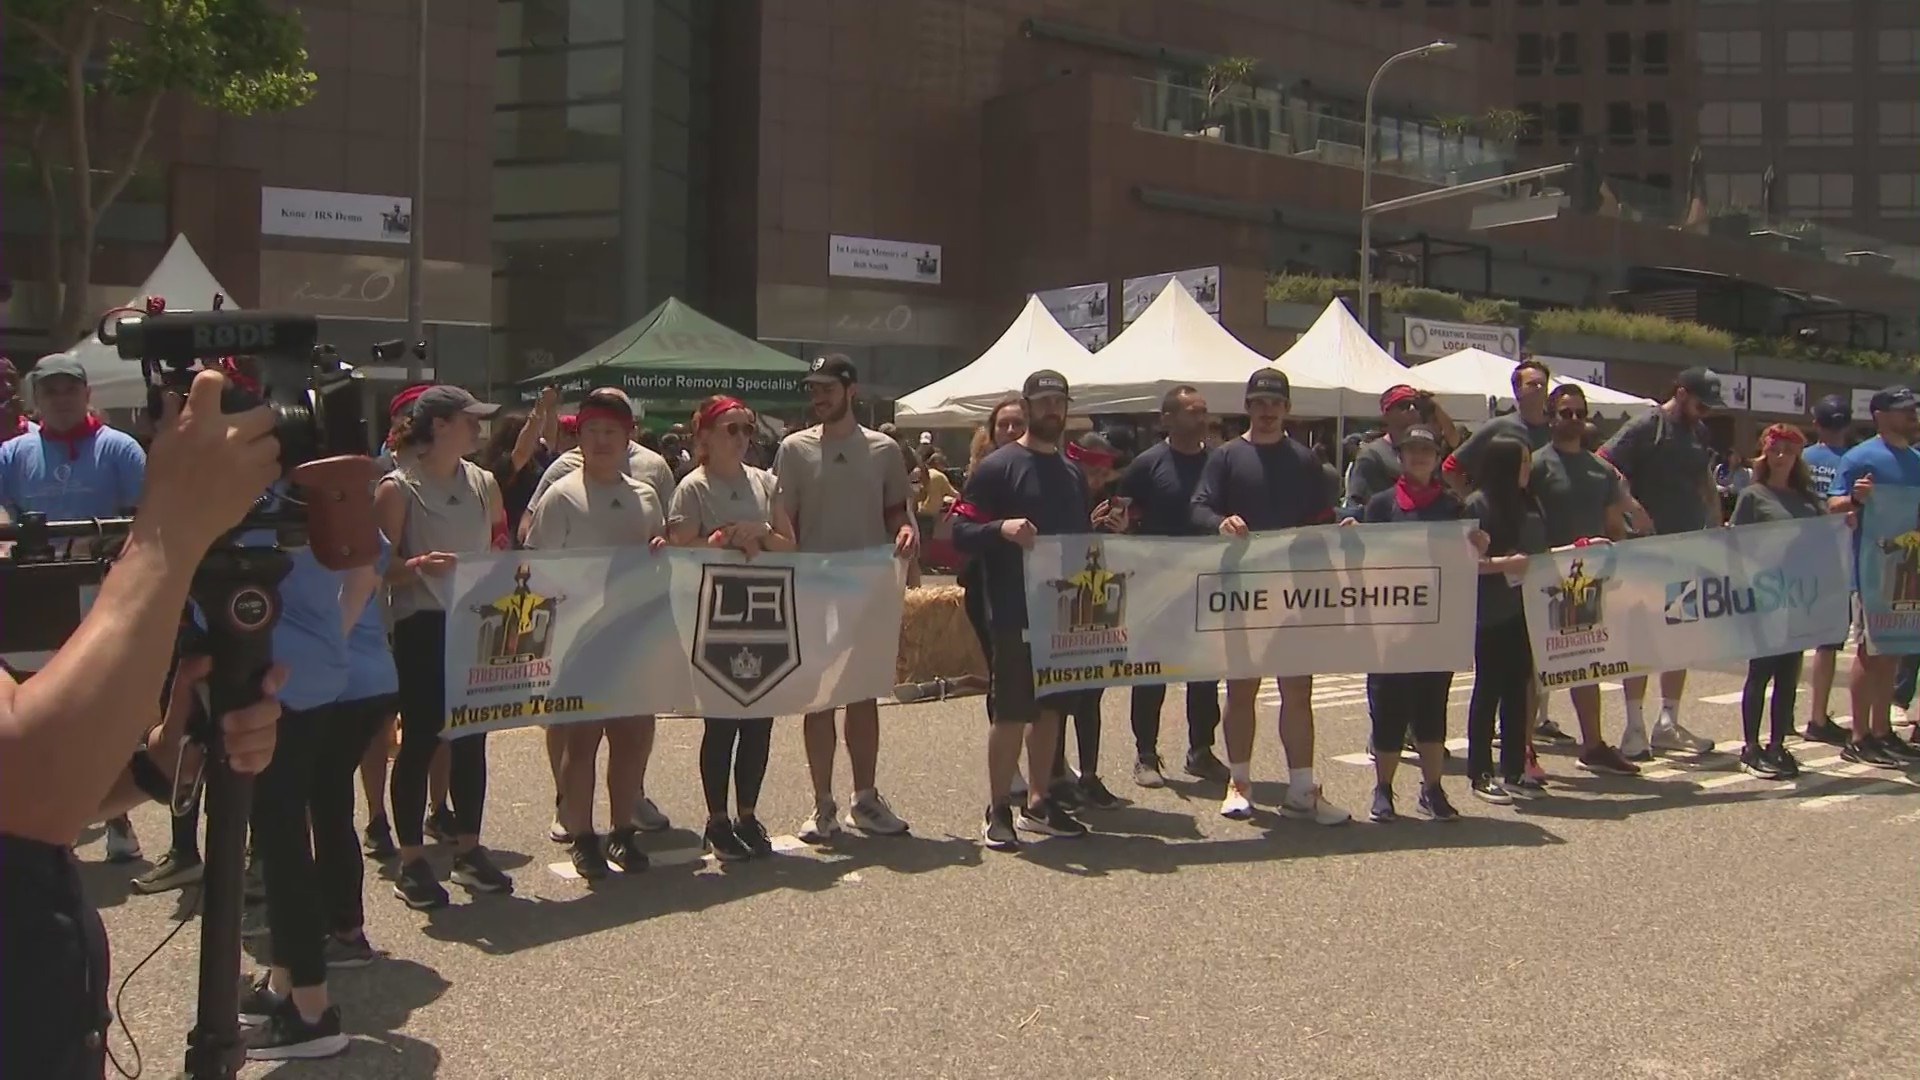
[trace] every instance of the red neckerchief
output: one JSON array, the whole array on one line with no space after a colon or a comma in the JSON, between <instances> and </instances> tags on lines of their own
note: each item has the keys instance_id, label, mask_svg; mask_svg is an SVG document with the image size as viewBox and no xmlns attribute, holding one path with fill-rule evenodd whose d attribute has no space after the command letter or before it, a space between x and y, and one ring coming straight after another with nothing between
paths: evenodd
<instances>
[{"instance_id":1,"label":"red neckerchief","mask_svg":"<svg viewBox=\"0 0 1920 1080\"><path fill-rule=\"evenodd\" d=\"M80 423L68 431L56 431L43 422L40 428L42 439L65 444L70 459L78 459L81 442L97 433L104 426L101 419L89 412Z\"/></svg>"},{"instance_id":2,"label":"red neckerchief","mask_svg":"<svg viewBox=\"0 0 1920 1080\"><path fill-rule=\"evenodd\" d=\"M1404 474L1395 482L1395 503L1400 510L1414 512L1425 510L1440 498L1445 492L1444 486L1435 478L1426 485L1415 487Z\"/></svg>"},{"instance_id":3,"label":"red neckerchief","mask_svg":"<svg viewBox=\"0 0 1920 1080\"><path fill-rule=\"evenodd\" d=\"M4 420L0 420L0 444L12 439L30 433L29 422L24 413L14 412L11 418L13 423L7 424ZM0 418L6 415L4 410L0 410Z\"/></svg>"}]
</instances>

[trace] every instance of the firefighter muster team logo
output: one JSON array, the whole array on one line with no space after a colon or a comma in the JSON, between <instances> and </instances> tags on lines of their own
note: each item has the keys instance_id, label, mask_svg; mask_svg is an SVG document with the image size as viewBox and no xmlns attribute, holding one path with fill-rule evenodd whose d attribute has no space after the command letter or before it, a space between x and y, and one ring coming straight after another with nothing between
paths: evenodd
<instances>
[{"instance_id":1,"label":"firefighter muster team logo","mask_svg":"<svg viewBox=\"0 0 1920 1080\"><path fill-rule=\"evenodd\" d=\"M691 651L691 664L744 708L761 699L799 666L801 659L795 613L793 568L705 565L702 570L696 626Z\"/></svg>"},{"instance_id":2,"label":"firefighter muster team logo","mask_svg":"<svg viewBox=\"0 0 1920 1080\"><path fill-rule=\"evenodd\" d=\"M1052 648L1057 655L1084 652L1124 652L1128 642L1126 619L1127 584L1130 573L1115 572L1106 566L1102 545L1096 540L1087 547L1084 566L1072 575L1048 582L1057 595Z\"/></svg>"},{"instance_id":3,"label":"firefighter muster team logo","mask_svg":"<svg viewBox=\"0 0 1920 1080\"><path fill-rule=\"evenodd\" d=\"M477 654L469 678L470 687L542 680L551 675L551 654L557 609L566 597L543 595L533 589L531 568L523 563L515 570L515 590L489 603L472 606L472 611L481 618L476 642Z\"/></svg>"}]
</instances>

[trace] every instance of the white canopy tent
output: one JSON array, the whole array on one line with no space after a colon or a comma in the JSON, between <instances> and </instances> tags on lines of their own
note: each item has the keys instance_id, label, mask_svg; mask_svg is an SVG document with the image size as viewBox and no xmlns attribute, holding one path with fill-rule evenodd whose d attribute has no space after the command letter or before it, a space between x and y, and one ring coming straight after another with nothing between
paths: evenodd
<instances>
[{"instance_id":1,"label":"white canopy tent","mask_svg":"<svg viewBox=\"0 0 1920 1080\"><path fill-rule=\"evenodd\" d=\"M1516 361L1476 348L1467 348L1422 364L1415 371L1429 373L1451 385L1478 389L1489 405L1489 411L1507 411L1515 407L1511 376L1517 365ZM1554 376L1549 384L1556 387L1565 384L1578 386L1584 393L1591 410L1598 414L1640 415L1657 407L1656 401L1576 379Z\"/></svg>"},{"instance_id":2,"label":"white canopy tent","mask_svg":"<svg viewBox=\"0 0 1920 1080\"><path fill-rule=\"evenodd\" d=\"M165 255L140 288L123 305L140 310L148 296L162 296L172 308L202 310L210 308L216 293L227 296L225 311L239 308L212 274L183 233L177 235ZM116 347L102 343L94 333L59 355L79 361L87 373L93 407L100 410L145 408L148 394L139 363L120 359Z\"/></svg>"},{"instance_id":3,"label":"white canopy tent","mask_svg":"<svg viewBox=\"0 0 1920 1080\"><path fill-rule=\"evenodd\" d=\"M901 398L896 405L896 422L918 428L967 428L984 422L993 408L1010 394L1017 394L1029 373L1048 368L1068 376L1077 398L1080 388L1075 373L1085 374L1091 354L1056 321L1037 297L1030 296L1024 308L999 339L973 362L955 372Z\"/></svg>"},{"instance_id":4,"label":"white canopy tent","mask_svg":"<svg viewBox=\"0 0 1920 1080\"><path fill-rule=\"evenodd\" d=\"M1486 395L1477 389L1453 384L1438 373L1428 374L1429 365L1408 369L1374 342L1339 299L1334 299L1309 329L1272 364L1287 374L1294 388L1293 414L1318 417L1378 416L1380 395L1395 385L1403 384L1433 393L1439 405L1456 421L1479 422L1487 416ZM1302 395L1302 387L1331 388L1330 395Z\"/></svg>"},{"instance_id":5,"label":"white canopy tent","mask_svg":"<svg viewBox=\"0 0 1920 1080\"><path fill-rule=\"evenodd\" d=\"M1165 393L1177 386L1193 385L1217 413L1240 412L1248 376L1273 362L1244 344L1203 309L1177 280L1170 280L1137 319L1096 355L1088 354L1078 370L1061 369L1071 385L1076 414L1158 413ZM1296 403L1303 388L1295 384Z\"/></svg>"}]
</instances>

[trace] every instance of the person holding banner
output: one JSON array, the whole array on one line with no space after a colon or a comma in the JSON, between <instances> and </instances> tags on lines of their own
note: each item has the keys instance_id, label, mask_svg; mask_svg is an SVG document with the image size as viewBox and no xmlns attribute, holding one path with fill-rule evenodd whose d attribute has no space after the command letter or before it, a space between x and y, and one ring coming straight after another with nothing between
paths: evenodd
<instances>
[{"instance_id":1,"label":"person holding banner","mask_svg":"<svg viewBox=\"0 0 1920 1080\"><path fill-rule=\"evenodd\" d=\"M1023 435L989 454L967 476L963 498L954 507L954 543L980 563L991 635L989 662L994 693L987 759L990 801L982 819L983 844L991 851L1018 851L1018 830L1049 836L1081 837L1088 828L1051 797L1041 779L1050 774L1068 696L1038 693L1028 633L1024 555L1038 535L1084 534L1092 524L1083 472L1060 452L1070 401L1068 381L1056 371L1040 370L1028 376L1021 391L1027 427ZM1034 781L1016 820L1010 795L1023 739L1028 752L1028 774Z\"/></svg>"},{"instance_id":2,"label":"person holding banner","mask_svg":"<svg viewBox=\"0 0 1920 1080\"><path fill-rule=\"evenodd\" d=\"M706 400L692 416L698 462L674 490L667 516L668 540L676 546L740 550L749 560L762 551L794 551L795 534L775 474L745 463L757 421L749 406L731 396L717 395ZM705 849L723 862L773 854L770 835L757 816L757 802L769 760L773 721L771 717L742 719L705 718L699 763L708 816L703 835ZM729 770L735 787L736 817L728 818Z\"/></svg>"},{"instance_id":3,"label":"person holding banner","mask_svg":"<svg viewBox=\"0 0 1920 1080\"><path fill-rule=\"evenodd\" d=\"M1817 443L1806 448L1801 457L1811 477L1812 490L1823 497L1832 489L1842 457L1848 449L1848 435L1853 423L1850 398L1846 395L1834 394L1822 398L1813 408ZM1845 642L1838 642L1815 649L1810 668L1810 716L1802 735L1809 741L1843 746L1849 739L1848 731L1834 722L1829 709L1838 656Z\"/></svg>"},{"instance_id":4,"label":"person holding banner","mask_svg":"<svg viewBox=\"0 0 1920 1080\"><path fill-rule=\"evenodd\" d=\"M1333 523L1336 514L1322 482L1317 458L1308 447L1287 435L1284 424L1290 409L1290 382L1283 370L1265 367L1253 373L1244 389L1249 430L1224 444L1208 459L1195 493L1192 511L1196 527L1238 540L1252 533ZM1326 800L1313 775L1314 743L1311 675L1277 677L1281 698L1278 724L1289 767L1288 792L1280 807L1281 815L1331 826L1351 821L1350 813ZM1228 679L1223 723L1229 776L1219 813L1232 820L1248 820L1252 817L1250 763L1255 737L1255 706L1262 679Z\"/></svg>"},{"instance_id":5,"label":"person holding banner","mask_svg":"<svg viewBox=\"0 0 1920 1080\"><path fill-rule=\"evenodd\" d=\"M1098 776L1104 688L1093 688L1075 692L1063 718L1061 736L1056 745L1050 782L1053 799L1070 810L1083 806L1094 809L1114 809L1121 803ZM1127 497L1113 495L1119 451L1105 436L1091 430L1063 447L1066 457L1080 467L1088 488L1087 501L1094 506L1092 514L1099 528L1124 532L1129 518ZM1070 722L1075 734L1079 768L1077 776L1069 771L1066 758L1066 728Z\"/></svg>"},{"instance_id":6,"label":"person holding banner","mask_svg":"<svg viewBox=\"0 0 1920 1080\"><path fill-rule=\"evenodd\" d=\"M571 864L584 881L605 879L610 863L625 873L642 872L649 863L636 838L643 828L664 828L665 817L644 797L644 779L655 737L656 717L644 715L550 726L562 743L557 811L569 845ZM592 390L579 408L581 468L555 481L531 508L525 546L535 550L645 546L657 554L666 544L666 512L652 485L625 471L636 419L629 398L615 388ZM607 785L610 825L604 850L594 827L593 801L596 759L603 738L608 747ZM652 808L652 823L640 816L637 807Z\"/></svg>"},{"instance_id":7,"label":"person holding banner","mask_svg":"<svg viewBox=\"0 0 1920 1080\"><path fill-rule=\"evenodd\" d=\"M1446 713L1453 675L1452 671L1404 673L1370 673L1367 677L1376 781L1369 817L1375 823L1390 823L1397 819L1393 789L1402 747L1410 737L1418 750L1423 779L1416 807L1435 821L1456 821L1460 815L1444 791ZM1361 519L1368 523L1452 521L1461 518L1464 507L1439 478L1440 446L1432 431L1416 425L1397 436L1401 473L1391 490L1376 493L1366 504ZM1474 536L1483 548L1485 536Z\"/></svg>"},{"instance_id":8,"label":"person holding banner","mask_svg":"<svg viewBox=\"0 0 1920 1080\"><path fill-rule=\"evenodd\" d=\"M456 386L436 385L422 392L395 426L398 467L378 485L374 514L383 534L394 542L394 553L385 572L394 620L393 640L402 722L401 748L391 770L391 809L402 862L393 885L395 896L417 911L445 906L450 898L424 857L423 840L429 770L447 720L445 665L447 621L444 602L431 583L449 577L461 555L491 551L496 533L505 529L505 508L493 476L466 458L479 444L480 420L499 410ZM514 884L479 844L487 786L486 738L483 732L453 740L447 746L456 834L452 880L477 893L510 893Z\"/></svg>"},{"instance_id":9,"label":"person holding banner","mask_svg":"<svg viewBox=\"0 0 1920 1080\"><path fill-rule=\"evenodd\" d=\"M1481 557L1475 652L1475 678L1468 709L1468 769L1473 795L1490 804L1509 805L1516 799L1532 799L1544 793L1544 782L1528 770L1531 745L1526 727L1532 714L1532 654L1520 588L1530 556L1548 551L1544 514L1531 488L1532 450L1520 437L1502 435L1487 441L1478 451L1479 489L1466 501L1465 514L1476 521L1487 542ZM1500 781L1494 778L1493 742L1496 710L1499 719Z\"/></svg>"},{"instance_id":10,"label":"person holding banner","mask_svg":"<svg viewBox=\"0 0 1920 1080\"><path fill-rule=\"evenodd\" d=\"M891 544L898 559L916 560L919 543L905 453L896 440L860 425L851 410L858 376L851 359L837 354L816 359L804 381L816 426L787 434L775 455L772 472L778 480L782 505L796 532L798 551L840 552ZM899 835L909 831L909 823L895 814L876 786L880 730L877 702L870 700L845 705L845 736L854 789L844 825L877 835ZM814 808L797 836L808 843L825 842L842 828L832 786L838 736L832 709L806 715L803 721L804 746L814 790Z\"/></svg>"},{"instance_id":11,"label":"person holding banner","mask_svg":"<svg viewBox=\"0 0 1920 1080\"><path fill-rule=\"evenodd\" d=\"M1912 444L1920 434L1920 397L1907 387L1895 386L1874 393L1869 406L1878 433L1845 453L1829 493L1829 511L1842 512L1867 508L1876 488L1920 487L1920 452ZM1860 560L1879 554L1861 551L1862 528L1855 534L1856 650L1849 685L1854 717L1850 739L1841 754L1844 761L1896 769L1920 757L1920 751L1893 733L1891 724L1892 692L1900 657L1881 653L1870 638L1867 599L1860 592Z\"/></svg>"}]
</instances>

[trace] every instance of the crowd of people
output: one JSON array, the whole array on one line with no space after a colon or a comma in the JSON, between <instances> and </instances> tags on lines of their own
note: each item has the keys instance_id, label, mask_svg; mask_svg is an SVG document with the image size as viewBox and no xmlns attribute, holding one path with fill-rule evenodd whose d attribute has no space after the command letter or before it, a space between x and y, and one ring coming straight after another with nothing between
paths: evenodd
<instances>
[{"instance_id":1,"label":"crowd of people","mask_svg":"<svg viewBox=\"0 0 1920 1080\"><path fill-rule=\"evenodd\" d=\"M1920 485L1918 399L1902 387L1874 395L1874 437L1848 448L1852 417L1844 398L1817 403L1814 445L1794 426L1768 426L1756 446L1752 476L1725 517L1703 419L1723 404L1718 377L1698 368L1679 373L1668 400L1594 447L1584 393L1528 359L1512 375L1517 408L1464 438L1428 395L1398 386L1381 396L1383 436L1364 445L1344 479L1324 453L1289 435L1291 383L1278 368L1252 372L1240 402L1211 403L1191 385L1172 388L1160 404L1158 441L1134 454L1096 431L1068 437L1072 390L1058 372L1037 371L995 408L975 436L962 491L940 490L940 454L856 422L857 371L844 357L824 357L805 378L813 423L760 452L758 415L739 399L716 395L658 441L640 431L644 406L616 389L593 389L569 415L549 393L526 412L506 413L454 385L413 386L395 396L374 506L385 544L378 566L339 573L296 551L273 641L283 669L277 749L256 787L251 850L271 964L244 988L250 1055L265 1059L328 1056L347 1047L326 972L375 961L365 928L363 857L394 862L394 896L413 909L439 908L452 898L426 853L429 840L452 847L450 881L478 894L515 888L482 843L488 779L485 735L444 740L447 581L460 560L499 550L632 547L834 552L888 545L912 562L931 516L961 554L966 609L990 668L982 843L1015 851L1022 836L1084 837L1089 816L1120 802L1101 777L1101 690L1050 694L1034 684L1022 554L1039 536L1096 532L1223 537L1332 524L1467 520L1481 575L1466 766L1470 796L1497 806L1552 794L1536 748L1575 743L1581 770L1632 776L1658 752L1701 754L1714 747L1683 724L1684 671L1626 680L1625 724L1616 743L1605 738L1596 686L1572 689L1577 736L1550 722L1533 671L1517 581L1531 557L1579 546L1857 509L1879 485ZM101 424L89 408L85 369L53 359L33 372L38 421L21 418L0 453L0 506L62 519L115 515L140 501L143 454L135 440ZM589 883L648 868L641 834L668 829L669 815L646 794L655 717L557 725L545 732L556 806L550 836ZM1375 788L1364 816L1381 824L1397 820L1396 778L1405 749L1420 763L1414 809L1435 821L1461 817L1445 784L1447 703L1454 672L1368 675ZM879 790L879 705L869 700L803 718L803 742L815 798L797 836L817 844L846 829L887 836L910 831ZM770 755L773 719L707 719L699 749L705 851L726 862L767 857L774 847L757 808ZM1863 637L1853 663L1851 730L1826 713L1840 641L1815 652L1806 739L1841 744L1847 761L1909 768L1920 752L1893 731L1891 705L1912 703L1913 662L1876 654ZM1222 817L1249 819L1259 678L1187 683L1185 772L1220 785ZM1753 658L1744 691L1742 767L1759 778L1790 779L1801 655ZM1312 677L1280 677L1278 733L1288 767L1281 816L1332 827L1352 819L1317 782ZM1160 788L1170 772L1158 749L1167 686L1130 688L1134 784ZM177 888L199 880L198 821L176 815L169 850L133 883L141 893ZM109 826L109 858L139 851L125 819ZM843 739L854 779L843 809L832 778ZM596 817L600 743L607 744L605 828ZM1245 415L1245 429L1228 437L1215 407ZM355 823L356 773L369 819Z\"/></svg>"}]
</instances>

